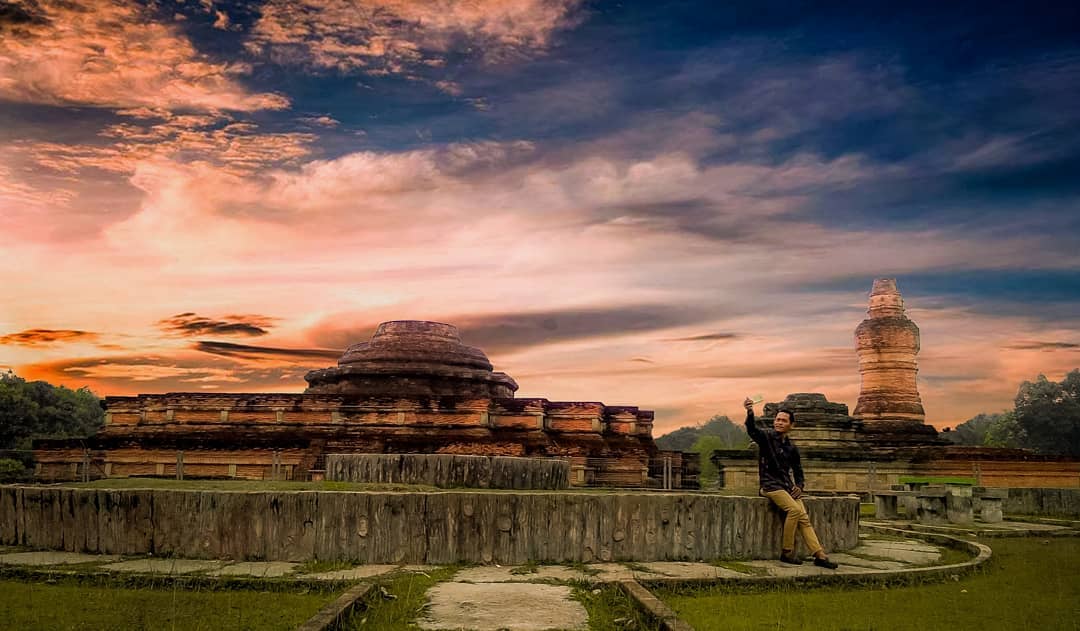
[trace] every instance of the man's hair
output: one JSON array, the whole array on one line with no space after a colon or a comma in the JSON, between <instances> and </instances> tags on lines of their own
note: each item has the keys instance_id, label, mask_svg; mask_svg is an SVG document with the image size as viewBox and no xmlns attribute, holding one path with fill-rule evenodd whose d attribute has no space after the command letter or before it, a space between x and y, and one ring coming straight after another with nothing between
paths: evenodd
<instances>
[{"instance_id":1,"label":"man's hair","mask_svg":"<svg viewBox=\"0 0 1080 631\"><path fill-rule=\"evenodd\" d=\"M790 423L795 424L795 412L788 408L782 408L778 410L778 413L785 413L789 415L789 419Z\"/></svg>"}]
</instances>

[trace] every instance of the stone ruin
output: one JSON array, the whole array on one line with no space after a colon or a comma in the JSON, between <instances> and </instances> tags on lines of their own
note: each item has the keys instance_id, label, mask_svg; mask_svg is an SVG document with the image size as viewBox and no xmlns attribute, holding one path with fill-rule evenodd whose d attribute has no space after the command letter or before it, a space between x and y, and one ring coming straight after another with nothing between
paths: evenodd
<instances>
[{"instance_id":1,"label":"stone ruin","mask_svg":"<svg viewBox=\"0 0 1080 631\"><path fill-rule=\"evenodd\" d=\"M370 341L349 346L336 366L310 372L304 377L310 385L303 394L233 394L177 393L105 397L106 425L88 440L39 440L34 444L39 480L145 476L265 479L306 479L322 477L328 454L448 454L499 457L557 458L569 461L571 485L644 487L661 485L662 472L670 488L697 486L697 455L658 451L652 436L654 412L631 406L610 406L590 401L561 402L538 398L514 398L517 383L505 373L495 372L482 350L462 344L458 331L453 325L423 321L394 321L381 324Z\"/></svg>"},{"instance_id":2,"label":"stone ruin","mask_svg":"<svg viewBox=\"0 0 1080 631\"><path fill-rule=\"evenodd\" d=\"M791 435L800 447L808 489L850 491L882 490L911 477L961 477L989 486L1075 486L1080 463L1056 457L1036 455L1026 450L958 446L939 437L936 430L925 422L925 415L917 385L917 355L920 350L920 328L906 316L903 299L894 279L876 279L869 295L867 317L855 328L854 339L861 381L860 393L855 410L850 415L846 404L831 402L821 393L790 393L783 402L766 403L762 418L772 418L780 408L792 409L797 419ZM710 456L721 472L721 487L748 489L757 487L756 455L750 450L718 450Z\"/></svg>"}]
</instances>

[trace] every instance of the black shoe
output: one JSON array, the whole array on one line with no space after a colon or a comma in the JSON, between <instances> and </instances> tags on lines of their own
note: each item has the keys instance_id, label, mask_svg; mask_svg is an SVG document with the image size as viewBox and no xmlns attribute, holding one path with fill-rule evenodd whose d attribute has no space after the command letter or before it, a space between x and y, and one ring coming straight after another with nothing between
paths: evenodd
<instances>
[{"instance_id":1,"label":"black shoe","mask_svg":"<svg viewBox=\"0 0 1080 631\"><path fill-rule=\"evenodd\" d=\"M780 559L779 557L780 562L793 565L802 565L803 561L796 556L793 552L789 553L785 551L781 554Z\"/></svg>"},{"instance_id":2,"label":"black shoe","mask_svg":"<svg viewBox=\"0 0 1080 631\"><path fill-rule=\"evenodd\" d=\"M838 568L838 563L831 561L827 557L823 558L814 558L814 565L820 567L828 569L834 570Z\"/></svg>"}]
</instances>

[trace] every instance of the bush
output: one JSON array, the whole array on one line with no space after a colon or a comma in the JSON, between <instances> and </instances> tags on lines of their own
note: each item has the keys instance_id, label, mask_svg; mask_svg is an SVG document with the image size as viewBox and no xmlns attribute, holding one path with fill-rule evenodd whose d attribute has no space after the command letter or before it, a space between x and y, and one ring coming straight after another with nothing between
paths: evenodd
<instances>
[{"instance_id":1,"label":"bush","mask_svg":"<svg viewBox=\"0 0 1080 631\"><path fill-rule=\"evenodd\" d=\"M8 458L0 458L0 482L9 482L19 480L27 476L27 470L20 461Z\"/></svg>"}]
</instances>

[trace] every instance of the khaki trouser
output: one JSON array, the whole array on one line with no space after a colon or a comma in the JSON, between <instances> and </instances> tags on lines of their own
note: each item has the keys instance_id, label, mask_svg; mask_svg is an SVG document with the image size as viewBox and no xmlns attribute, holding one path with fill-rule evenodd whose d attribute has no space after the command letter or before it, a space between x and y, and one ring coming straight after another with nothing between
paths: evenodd
<instances>
[{"instance_id":1,"label":"khaki trouser","mask_svg":"<svg viewBox=\"0 0 1080 631\"><path fill-rule=\"evenodd\" d=\"M766 491L762 493L786 513L786 517L783 530L782 545L783 550L793 552L795 547L795 536L797 528L811 554L815 555L823 549L810 522L805 506L801 500L795 500L785 489L775 491Z\"/></svg>"}]
</instances>

